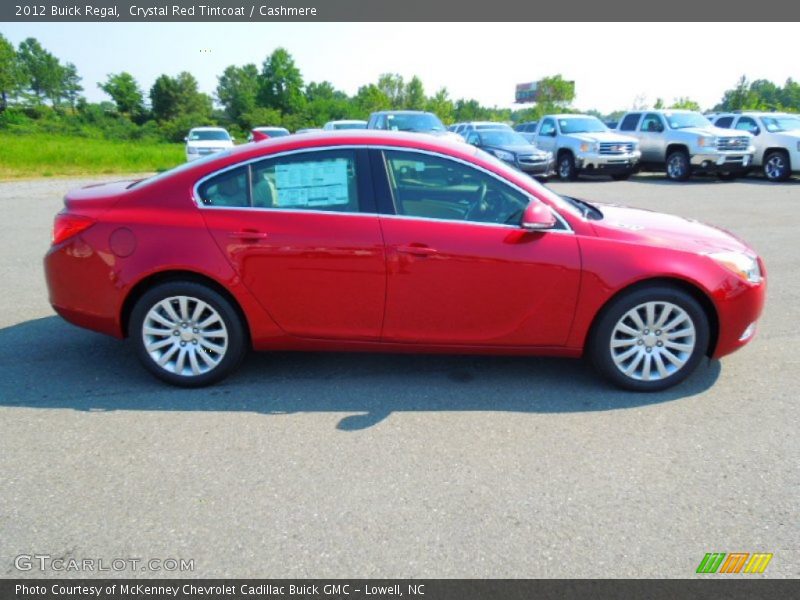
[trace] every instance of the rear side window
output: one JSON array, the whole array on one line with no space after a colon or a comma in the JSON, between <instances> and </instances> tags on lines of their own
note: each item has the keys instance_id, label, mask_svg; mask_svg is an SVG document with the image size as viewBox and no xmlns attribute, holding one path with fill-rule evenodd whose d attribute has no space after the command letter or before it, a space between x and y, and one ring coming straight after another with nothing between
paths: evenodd
<instances>
[{"instance_id":1,"label":"rear side window","mask_svg":"<svg viewBox=\"0 0 800 600\"><path fill-rule=\"evenodd\" d=\"M250 207L250 194L248 176L248 167L244 166L222 172L207 180L198 187L198 195L203 204L209 206L232 207Z\"/></svg>"},{"instance_id":2,"label":"rear side window","mask_svg":"<svg viewBox=\"0 0 800 600\"><path fill-rule=\"evenodd\" d=\"M351 150L337 150L298 154L264 160L252 165L252 207L258 208L344 212L359 212L358 188L356 174L356 152Z\"/></svg>"},{"instance_id":3,"label":"rear side window","mask_svg":"<svg viewBox=\"0 0 800 600\"><path fill-rule=\"evenodd\" d=\"M642 113L632 113L625 116L620 125L619 129L622 131L635 131L639 120Z\"/></svg>"}]
</instances>

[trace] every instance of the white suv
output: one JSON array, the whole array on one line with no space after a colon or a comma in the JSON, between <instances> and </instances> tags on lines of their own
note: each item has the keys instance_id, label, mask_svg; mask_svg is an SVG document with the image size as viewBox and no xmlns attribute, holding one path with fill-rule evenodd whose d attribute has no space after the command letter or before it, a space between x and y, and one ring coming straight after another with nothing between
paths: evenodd
<instances>
[{"instance_id":1,"label":"white suv","mask_svg":"<svg viewBox=\"0 0 800 600\"><path fill-rule=\"evenodd\" d=\"M781 113L747 111L739 113L721 113L712 117L715 126L722 128L746 131L752 134L755 151L752 164L761 169L765 177L771 181L786 181L793 173L800 173L800 115Z\"/></svg>"},{"instance_id":2,"label":"white suv","mask_svg":"<svg viewBox=\"0 0 800 600\"><path fill-rule=\"evenodd\" d=\"M190 130L189 134L184 138L186 142L186 158L188 162L210 154L215 153L233 147L233 139L228 132L224 128L216 127L197 127Z\"/></svg>"}]
</instances>

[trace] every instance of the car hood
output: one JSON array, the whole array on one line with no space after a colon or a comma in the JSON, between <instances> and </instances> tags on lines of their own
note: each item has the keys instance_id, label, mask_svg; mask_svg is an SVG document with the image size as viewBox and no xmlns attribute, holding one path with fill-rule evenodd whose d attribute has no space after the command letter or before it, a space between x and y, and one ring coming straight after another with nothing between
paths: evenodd
<instances>
[{"instance_id":1,"label":"car hood","mask_svg":"<svg viewBox=\"0 0 800 600\"><path fill-rule=\"evenodd\" d=\"M580 140L580 141L593 142L630 143L635 143L638 141L636 138L614 132L593 132L595 133L564 134Z\"/></svg>"},{"instance_id":2,"label":"car hood","mask_svg":"<svg viewBox=\"0 0 800 600\"><path fill-rule=\"evenodd\" d=\"M592 222L598 236L648 245L671 248L696 253L705 253L717 251L736 251L756 255L755 251L742 240L726 230L691 219L663 213L617 205L594 203L603 213L604 219Z\"/></svg>"},{"instance_id":3,"label":"car hood","mask_svg":"<svg viewBox=\"0 0 800 600\"><path fill-rule=\"evenodd\" d=\"M532 144L515 144L513 145L487 145L481 146L487 150L500 150L510 152L517 154L545 154L549 152L540 149Z\"/></svg>"},{"instance_id":4,"label":"car hood","mask_svg":"<svg viewBox=\"0 0 800 600\"><path fill-rule=\"evenodd\" d=\"M228 140L191 140L187 142L187 146L199 148L213 148L232 147L233 145L232 141Z\"/></svg>"}]
</instances>

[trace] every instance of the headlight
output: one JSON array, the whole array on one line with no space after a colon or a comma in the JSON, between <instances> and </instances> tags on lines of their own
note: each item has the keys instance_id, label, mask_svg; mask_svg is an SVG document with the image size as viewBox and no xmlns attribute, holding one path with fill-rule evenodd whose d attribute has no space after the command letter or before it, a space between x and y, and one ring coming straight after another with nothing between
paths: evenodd
<instances>
[{"instance_id":1,"label":"headlight","mask_svg":"<svg viewBox=\"0 0 800 600\"><path fill-rule=\"evenodd\" d=\"M743 279L752 283L760 283L762 280L762 275L758 261L755 257L739 252L714 252L707 255L719 264L725 267L739 276Z\"/></svg>"},{"instance_id":2,"label":"headlight","mask_svg":"<svg viewBox=\"0 0 800 600\"><path fill-rule=\"evenodd\" d=\"M707 136L705 137L700 137L698 141L698 146L703 147L715 147L717 141L715 137L711 136Z\"/></svg>"},{"instance_id":3,"label":"headlight","mask_svg":"<svg viewBox=\"0 0 800 600\"><path fill-rule=\"evenodd\" d=\"M187 153L190 154L196 154L198 153L198 149L199 148L190 146L188 147L187 148Z\"/></svg>"},{"instance_id":4,"label":"headlight","mask_svg":"<svg viewBox=\"0 0 800 600\"><path fill-rule=\"evenodd\" d=\"M585 142L580 145L580 152L597 152L598 146L598 142Z\"/></svg>"},{"instance_id":5,"label":"headlight","mask_svg":"<svg viewBox=\"0 0 800 600\"><path fill-rule=\"evenodd\" d=\"M514 156L512 153L501 150L493 150L492 153L498 158L504 161L514 162Z\"/></svg>"}]
</instances>

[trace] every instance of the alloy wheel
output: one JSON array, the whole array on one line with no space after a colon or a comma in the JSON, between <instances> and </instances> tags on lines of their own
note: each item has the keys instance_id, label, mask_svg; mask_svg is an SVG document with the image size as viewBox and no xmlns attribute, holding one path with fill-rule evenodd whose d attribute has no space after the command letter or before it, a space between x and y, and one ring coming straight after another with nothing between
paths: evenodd
<instances>
[{"instance_id":1,"label":"alloy wheel","mask_svg":"<svg viewBox=\"0 0 800 600\"><path fill-rule=\"evenodd\" d=\"M681 370L689 360L695 348L697 337L694 323L686 310L671 302L657 301L649 301L638 305L625 313L617 322L613 329L609 344L612 360L617 369L627 377L641 381L657 381L667 378Z\"/></svg>"},{"instance_id":2,"label":"alloy wheel","mask_svg":"<svg viewBox=\"0 0 800 600\"><path fill-rule=\"evenodd\" d=\"M150 308L144 319L141 332L145 349L154 363L167 372L186 377L198 376L209 372L218 366L225 356L228 349L228 332L220 313L207 302L191 296L171 296L158 302Z\"/></svg>"}]
</instances>

